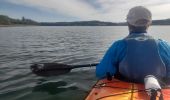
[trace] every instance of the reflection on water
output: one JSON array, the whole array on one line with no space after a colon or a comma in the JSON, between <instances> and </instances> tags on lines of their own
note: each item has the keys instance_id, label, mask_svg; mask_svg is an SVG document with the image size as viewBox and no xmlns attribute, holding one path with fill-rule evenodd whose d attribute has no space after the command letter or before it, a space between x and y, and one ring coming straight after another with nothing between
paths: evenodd
<instances>
[{"instance_id":1,"label":"reflection on water","mask_svg":"<svg viewBox=\"0 0 170 100\"><path fill-rule=\"evenodd\" d=\"M55 62L69 64L83 64L94 63L99 62L105 52L108 48L115 40L124 38L128 33L128 28L125 26L114 26L104 27L106 26L80 27L75 26L73 27L41 27L37 26L35 27L0 27L0 68L5 68L2 70L0 70L0 99L5 100L82 100L86 95L92 85L96 82L95 73L95 68L91 68L75 69L69 73L64 75L51 77L40 77L32 74L29 69L4 69L7 68L17 68L19 67L24 68L28 68L33 63L51 62ZM170 26L153 26L149 29L149 33L153 34L156 38L162 38L170 42L170 33Z\"/></svg>"},{"instance_id":2,"label":"reflection on water","mask_svg":"<svg viewBox=\"0 0 170 100\"><path fill-rule=\"evenodd\" d=\"M41 84L34 87L33 92L46 92L50 94L51 95L53 95L64 92L65 91L71 90L75 90L79 89L75 86L67 86L67 83L63 81L58 81L60 82L50 82Z\"/></svg>"}]
</instances>

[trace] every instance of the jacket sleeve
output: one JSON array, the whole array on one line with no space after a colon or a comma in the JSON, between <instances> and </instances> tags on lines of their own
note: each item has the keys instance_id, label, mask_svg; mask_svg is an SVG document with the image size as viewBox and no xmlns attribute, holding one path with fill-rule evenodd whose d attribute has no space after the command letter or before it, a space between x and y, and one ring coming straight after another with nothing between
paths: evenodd
<instances>
[{"instance_id":1,"label":"jacket sleeve","mask_svg":"<svg viewBox=\"0 0 170 100\"><path fill-rule=\"evenodd\" d=\"M167 73L167 75L166 75L169 79L170 77L170 44L167 42L160 39L159 40L159 45L158 43L159 48L159 52L162 59L166 67Z\"/></svg>"},{"instance_id":2,"label":"jacket sleeve","mask_svg":"<svg viewBox=\"0 0 170 100\"><path fill-rule=\"evenodd\" d=\"M108 72L112 75L110 76L114 76L115 73L117 69L115 68L118 66L116 66L120 59L121 60L122 58L124 53L120 53L123 51L124 51L125 44L124 46L123 40L119 40L115 42L112 44L112 45L107 51L103 58L98 66L96 66L96 77L99 79L105 78L106 77L106 73Z\"/></svg>"}]
</instances>

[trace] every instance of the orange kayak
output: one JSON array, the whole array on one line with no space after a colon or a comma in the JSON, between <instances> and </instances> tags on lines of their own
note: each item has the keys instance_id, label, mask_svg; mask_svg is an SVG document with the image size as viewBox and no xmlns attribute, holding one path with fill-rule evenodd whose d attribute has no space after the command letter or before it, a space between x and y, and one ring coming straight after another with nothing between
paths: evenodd
<instances>
[{"instance_id":1,"label":"orange kayak","mask_svg":"<svg viewBox=\"0 0 170 100\"><path fill-rule=\"evenodd\" d=\"M107 79L102 79L104 80L99 80L93 87L89 94L88 95L85 100L170 100L170 88L164 87L166 88L161 89L161 92L156 95L155 98L156 99L152 99L150 95L147 93L143 84L139 84L126 82L115 79L112 79L112 81L108 81Z\"/></svg>"}]
</instances>

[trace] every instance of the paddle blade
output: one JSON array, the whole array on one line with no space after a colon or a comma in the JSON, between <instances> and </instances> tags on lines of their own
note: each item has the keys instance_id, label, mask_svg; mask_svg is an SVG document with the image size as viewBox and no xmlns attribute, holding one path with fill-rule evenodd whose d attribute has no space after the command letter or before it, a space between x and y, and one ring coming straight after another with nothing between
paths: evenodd
<instances>
[{"instance_id":1,"label":"paddle blade","mask_svg":"<svg viewBox=\"0 0 170 100\"><path fill-rule=\"evenodd\" d=\"M35 64L30 66L33 73L39 76L55 76L63 74L70 72L70 71L72 68L72 66L58 63L45 63L41 64Z\"/></svg>"}]
</instances>

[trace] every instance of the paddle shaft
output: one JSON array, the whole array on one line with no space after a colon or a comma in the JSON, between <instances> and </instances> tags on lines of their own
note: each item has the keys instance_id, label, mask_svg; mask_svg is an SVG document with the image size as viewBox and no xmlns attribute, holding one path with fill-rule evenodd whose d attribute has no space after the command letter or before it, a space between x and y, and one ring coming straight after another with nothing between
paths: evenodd
<instances>
[{"instance_id":1,"label":"paddle shaft","mask_svg":"<svg viewBox=\"0 0 170 100\"><path fill-rule=\"evenodd\" d=\"M70 65L72 69L75 68L77 68L88 67L97 66L99 64L97 63L93 63L95 64L90 64L78 65Z\"/></svg>"}]
</instances>

